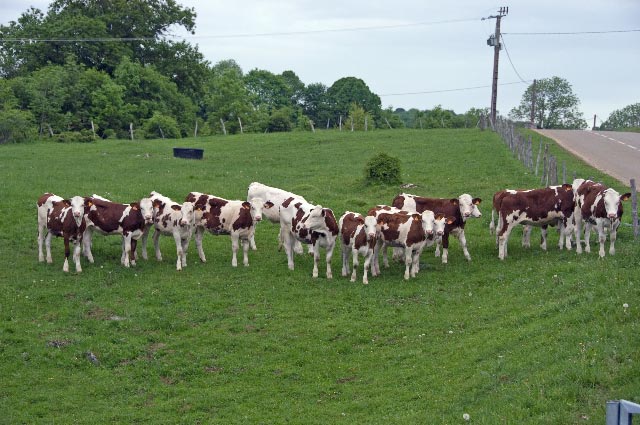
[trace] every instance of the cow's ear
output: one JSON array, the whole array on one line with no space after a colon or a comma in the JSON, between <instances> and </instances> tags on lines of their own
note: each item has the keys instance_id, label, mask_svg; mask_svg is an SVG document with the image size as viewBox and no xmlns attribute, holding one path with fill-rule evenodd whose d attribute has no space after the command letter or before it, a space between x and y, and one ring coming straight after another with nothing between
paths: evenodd
<instances>
[{"instance_id":1,"label":"cow's ear","mask_svg":"<svg viewBox=\"0 0 640 425\"><path fill-rule=\"evenodd\" d=\"M159 200L157 199L153 201L152 205L154 208L158 208L162 206L162 202Z\"/></svg>"},{"instance_id":2,"label":"cow's ear","mask_svg":"<svg viewBox=\"0 0 640 425\"><path fill-rule=\"evenodd\" d=\"M573 189L572 185L568 184L563 184L562 186L565 191L572 191Z\"/></svg>"},{"instance_id":3,"label":"cow's ear","mask_svg":"<svg viewBox=\"0 0 640 425\"><path fill-rule=\"evenodd\" d=\"M415 214L413 216L413 221L421 221L422 219L421 215Z\"/></svg>"},{"instance_id":4,"label":"cow's ear","mask_svg":"<svg viewBox=\"0 0 640 425\"><path fill-rule=\"evenodd\" d=\"M629 199L631 197L631 193L626 193L622 195L621 194L620 199L621 201L625 201Z\"/></svg>"},{"instance_id":5,"label":"cow's ear","mask_svg":"<svg viewBox=\"0 0 640 425\"><path fill-rule=\"evenodd\" d=\"M135 211L139 210L140 206L139 207L139 203L135 202L131 203L130 205L134 211Z\"/></svg>"},{"instance_id":6,"label":"cow's ear","mask_svg":"<svg viewBox=\"0 0 640 425\"><path fill-rule=\"evenodd\" d=\"M245 201L245 202L242 203L242 208L245 209L249 209L251 208L251 204L250 203Z\"/></svg>"},{"instance_id":7,"label":"cow's ear","mask_svg":"<svg viewBox=\"0 0 640 425\"><path fill-rule=\"evenodd\" d=\"M478 205L482 202L481 198L474 198L472 201L472 202L474 205Z\"/></svg>"},{"instance_id":8,"label":"cow's ear","mask_svg":"<svg viewBox=\"0 0 640 425\"><path fill-rule=\"evenodd\" d=\"M266 201L268 202L264 203L263 207L267 209L269 209L273 207L275 205L270 201Z\"/></svg>"},{"instance_id":9,"label":"cow's ear","mask_svg":"<svg viewBox=\"0 0 640 425\"><path fill-rule=\"evenodd\" d=\"M94 204L91 199L85 199L85 206L88 207L92 207Z\"/></svg>"},{"instance_id":10,"label":"cow's ear","mask_svg":"<svg viewBox=\"0 0 640 425\"><path fill-rule=\"evenodd\" d=\"M66 207L70 207L71 205L71 204L70 200L66 199L65 199L61 201L65 206Z\"/></svg>"},{"instance_id":11,"label":"cow's ear","mask_svg":"<svg viewBox=\"0 0 640 425\"><path fill-rule=\"evenodd\" d=\"M449 216L446 220L446 223L449 224L453 224L455 220L454 218L450 217Z\"/></svg>"},{"instance_id":12,"label":"cow's ear","mask_svg":"<svg viewBox=\"0 0 640 425\"><path fill-rule=\"evenodd\" d=\"M457 198L453 198L451 199L450 200L451 204L455 205L456 206L460 205L459 204L459 200Z\"/></svg>"},{"instance_id":13,"label":"cow's ear","mask_svg":"<svg viewBox=\"0 0 640 425\"><path fill-rule=\"evenodd\" d=\"M181 211L182 207L179 205L172 205L171 208L172 209L175 211Z\"/></svg>"},{"instance_id":14,"label":"cow's ear","mask_svg":"<svg viewBox=\"0 0 640 425\"><path fill-rule=\"evenodd\" d=\"M446 216L442 213L437 213L439 214L435 215L435 220L439 220L445 217Z\"/></svg>"}]
</instances>

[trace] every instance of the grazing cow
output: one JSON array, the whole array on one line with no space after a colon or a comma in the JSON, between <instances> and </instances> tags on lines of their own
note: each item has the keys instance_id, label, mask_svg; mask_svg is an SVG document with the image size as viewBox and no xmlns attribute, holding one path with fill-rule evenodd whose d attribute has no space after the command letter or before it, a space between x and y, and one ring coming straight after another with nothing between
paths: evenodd
<instances>
[{"instance_id":1,"label":"grazing cow","mask_svg":"<svg viewBox=\"0 0 640 425\"><path fill-rule=\"evenodd\" d=\"M351 276L351 282L355 282L357 273L358 261L358 254L364 255L363 284L368 284L367 274L374 251L376 242L376 228L377 222L375 217L371 216L363 216L358 213L347 211L339 220L339 226L341 238L342 258L342 276L346 276L349 272L349 253L352 253L353 263L353 272Z\"/></svg>"},{"instance_id":2,"label":"grazing cow","mask_svg":"<svg viewBox=\"0 0 640 425\"><path fill-rule=\"evenodd\" d=\"M598 253L601 258L605 256L604 245L606 241L605 227L610 229L610 242L609 255L615 255L615 243L617 236L617 231L623 212L622 201L628 200L632 194L628 193L620 195L617 191L602 184L590 180L576 179L572 185L576 195L575 210L575 233L577 253L582 253L581 240L581 230L582 222L585 222L584 242L586 252L590 252L590 234L591 226L595 224L600 248Z\"/></svg>"},{"instance_id":3,"label":"grazing cow","mask_svg":"<svg viewBox=\"0 0 640 425\"><path fill-rule=\"evenodd\" d=\"M453 234L457 236L466 259L471 262L471 257L468 251L464 230L467 218L477 218L482 216L478 206L482 201L480 198L473 198L468 194L463 194L456 198L428 198L404 193L395 197L391 206L404 210L420 213L426 210L432 211L436 214L440 213L447 217L453 218L452 222L446 225L441 241L442 245L442 263L448 263L449 234ZM440 242L436 240L436 246L435 255L440 256Z\"/></svg>"},{"instance_id":4,"label":"grazing cow","mask_svg":"<svg viewBox=\"0 0 640 425\"><path fill-rule=\"evenodd\" d=\"M80 262L81 248L81 244L85 228L84 211L84 197L76 196L69 200L65 199L61 201L54 201L51 207L48 211L47 220L47 229L48 231L45 242L46 248L46 259L47 263L52 263L51 250L51 240L52 236L60 236L64 238L65 254L65 259L63 267L63 272L69 272L69 267L68 260L70 253L69 241L73 242L74 246L73 260L75 261L76 272L80 273L82 270Z\"/></svg>"},{"instance_id":5,"label":"grazing cow","mask_svg":"<svg viewBox=\"0 0 640 425\"><path fill-rule=\"evenodd\" d=\"M252 199L257 198L262 200L266 203L269 202L276 206L279 206L287 199L292 197L304 202L308 202L301 196L278 188L268 186L258 182L253 182L249 185L248 190L247 201L251 202ZM263 212L265 216L270 222L280 224L280 209L277 207L275 208L265 209ZM298 240L295 243L294 251L299 254L303 253L302 244ZM278 242L278 248L281 249L283 242L283 234L280 230ZM256 248L254 236L252 233L250 240L251 247L254 251ZM309 251L311 254L311 245L309 245Z\"/></svg>"},{"instance_id":6,"label":"grazing cow","mask_svg":"<svg viewBox=\"0 0 640 425\"><path fill-rule=\"evenodd\" d=\"M47 218L49 210L52 208L54 202L59 202L64 201L62 197L49 193L45 193L37 200L38 222L38 246L39 262L43 262L45 259L43 251L43 246L46 234L47 234Z\"/></svg>"},{"instance_id":7,"label":"grazing cow","mask_svg":"<svg viewBox=\"0 0 640 425\"><path fill-rule=\"evenodd\" d=\"M440 227L444 229L444 215L440 213L436 216L431 210L426 210L421 213L414 213L385 206L378 206L371 209L367 214L376 218L377 224L377 241L373 257L372 275L376 276L380 274L378 252L383 249L385 267L389 267L385 251L386 246L398 247L404 249L404 258L405 268L404 279L407 280L411 277L415 277L419 270L419 259L423 249L430 240L433 244L433 234L434 224L436 220L440 221Z\"/></svg>"},{"instance_id":8,"label":"grazing cow","mask_svg":"<svg viewBox=\"0 0 640 425\"><path fill-rule=\"evenodd\" d=\"M195 240L201 262L207 262L202 246L202 240L205 229L214 235L229 234L232 242L232 266L237 268L237 253L241 240L243 247L243 266L249 266L248 257L249 241L255 230L255 223L262 220L263 211L270 211L274 205L270 202L265 202L259 198L253 197L250 201L228 200L210 195L197 192L190 192L185 200L191 203L196 212Z\"/></svg>"},{"instance_id":9,"label":"grazing cow","mask_svg":"<svg viewBox=\"0 0 640 425\"><path fill-rule=\"evenodd\" d=\"M145 227L145 221L140 209L140 202L136 202L128 204L119 204L94 195L85 199L86 217L86 227L83 239L83 250L90 263L94 262L93 256L91 251L92 235L94 231L98 232L105 235L113 235L117 234L122 236L122 247L121 264L128 268L131 265L135 265L135 253L137 241L143 234Z\"/></svg>"},{"instance_id":10,"label":"grazing cow","mask_svg":"<svg viewBox=\"0 0 640 425\"><path fill-rule=\"evenodd\" d=\"M496 226L495 221L497 217L501 202L503 197L510 192L514 192L515 190L508 189L498 191L494 194L493 199L491 217L489 228L490 235L496 232ZM523 224L522 243L521 241L522 247L530 248L530 239L532 228L529 224ZM547 231L548 225L541 225L541 248L546 251ZM562 249L563 240L561 238L559 242L560 249ZM498 245L498 237L496 233L496 247ZM515 191L523 191L521 188Z\"/></svg>"},{"instance_id":11,"label":"grazing cow","mask_svg":"<svg viewBox=\"0 0 640 425\"><path fill-rule=\"evenodd\" d=\"M563 239L566 243L567 250L571 248L570 235L573 230L574 196L571 185L565 183L564 185L528 190L508 190L502 196L498 206L498 226L496 230L500 259L505 259L507 255L508 238L514 227L521 224L540 227L558 224L561 231L559 246L562 250ZM546 249L546 233L543 232L543 249Z\"/></svg>"},{"instance_id":12,"label":"grazing cow","mask_svg":"<svg viewBox=\"0 0 640 425\"><path fill-rule=\"evenodd\" d=\"M326 273L327 279L332 279L331 260L339 230L338 224L331 209L307 203L299 198L289 197L280 206L280 221L284 247L288 260L288 269L294 270L293 254L296 240L306 244L310 244L313 248L314 265L312 274L314 278L318 277L318 263L320 255L320 247L326 247Z\"/></svg>"},{"instance_id":13,"label":"grazing cow","mask_svg":"<svg viewBox=\"0 0 640 425\"><path fill-rule=\"evenodd\" d=\"M195 217L193 204L189 202L185 202L181 205L170 200L169 198L163 197L163 199L157 198L153 201L154 214L153 212L155 232L153 238L157 261L162 261L162 257L159 246L159 238L161 234L172 236L176 244L177 254L176 270L180 271L187 266L186 256L188 247L193 231L195 224Z\"/></svg>"}]
</instances>

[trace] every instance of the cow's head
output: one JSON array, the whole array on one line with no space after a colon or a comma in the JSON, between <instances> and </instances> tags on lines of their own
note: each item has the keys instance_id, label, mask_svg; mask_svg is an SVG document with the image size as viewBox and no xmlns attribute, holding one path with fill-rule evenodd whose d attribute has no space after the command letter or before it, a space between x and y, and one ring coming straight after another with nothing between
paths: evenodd
<instances>
[{"instance_id":1,"label":"cow's head","mask_svg":"<svg viewBox=\"0 0 640 425\"><path fill-rule=\"evenodd\" d=\"M424 210L421 214L422 225L426 235L430 235L433 234L434 228L435 215L434 215L433 211L429 210Z\"/></svg>"},{"instance_id":2,"label":"cow's head","mask_svg":"<svg viewBox=\"0 0 640 425\"><path fill-rule=\"evenodd\" d=\"M270 201L265 202L262 198L253 198L248 201L250 205L251 210L251 214L253 221L257 222L262 220L263 209L270 209L275 205Z\"/></svg>"},{"instance_id":3,"label":"cow's head","mask_svg":"<svg viewBox=\"0 0 640 425\"><path fill-rule=\"evenodd\" d=\"M451 224L456 220L452 217L446 217L443 213L439 213L434 216L434 232L436 236L443 236L446 224Z\"/></svg>"},{"instance_id":4,"label":"cow's head","mask_svg":"<svg viewBox=\"0 0 640 425\"><path fill-rule=\"evenodd\" d=\"M631 193L626 193L620 196L619 193L610 187L604 191L603 196L603 200L606 212L607 217L612 221L618 219L618 211L620 206L620 202L630 199Z\"/></svg>"},{"instance_id":5,"label":"cow's head","mask_svg":"<svg viewBox=\"0 0 640 425\"><path fill-rule=\"evenodd\" d=\"M146 224L153 224L153 215L154 211L153 204L151 198L142 198L139 203L140 210L143 218Z\"/></svg>"},{"instance_id":6,"label":"cow's head","mask_svg":"<svg viewBox=\"0 0 640 425\"><path fill-rule=\"evenodd\" d=\"M463 220L465 220L470 217L477 218L482 216L478 206L481 202L481 198L473 198L468 194L464 194L459 196L457 200L459 209Z\"/></svg>"},{"instance_id":7,"label":"cow's head","mask_svg":"<svg viewBox=\"0 0 640 425\"><path fill-rule=\"evenodd\" d=\"M370 241L376 238L377 226L377 221L375 217L373 216L366 216L364 219L364 230L368 240Z\"/></svg>"},{"instance_id":8,"label":"cow's head","mask_svg":"<svg viewBox=\"0 0 640 425\"><path fill-rule=\"evenodd\" d=\"M194 207L193 203L187 201L182 204L181 211L181 217L179 222L180 226L191 226L195 224L195 220Z\"/></svg>"},{"instance_id":9,"label":"cow's head","mask_svg":"<svg viewBox=\"0 0 640 425\"><path fill-rule=\"evenodd\" d=\"M74 196L69 202L74 219L79 227L80 226L85 212L85 198L78 196Z\"/></svg>"},{"instance_id":10,"label":"cow's head","mask_svg":"<svg viewBox=\"0 0 640 425\"><path fill-rule=\"evenodd\" d=\"M312 230L317 230L326 227L325 218L325 213L324 208L320 205L316 205L308 214L306 220L304 220L304 225L307 229Z\"/></svg>"}]
</instances>

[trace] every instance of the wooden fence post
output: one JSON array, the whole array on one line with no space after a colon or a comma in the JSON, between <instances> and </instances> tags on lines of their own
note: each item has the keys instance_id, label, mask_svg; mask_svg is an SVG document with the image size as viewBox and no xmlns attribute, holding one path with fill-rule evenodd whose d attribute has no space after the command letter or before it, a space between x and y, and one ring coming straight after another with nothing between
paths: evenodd
<instances>
[{"instance_id":1,"label":"wooden fence post","mask_svg":"<svg viewBox=\"0 0 640 425\"><path fill-rule=\"evenodd\" d=\"M228 135L227 134L226 128L224 122L222 118L220 118L220 122L222 127L223 133L224 135Z\"/></svg>"},{"instance_id":2,"label":"wooden fence post","mask_svg":"<svg viewBox=\"0 0 640 425\"><path fill-rule=\"evenodd\" d=\"M134 140L134 134L133 125L134 124L130 123L130 136L131 140Z\"/></svg>"},{"instance_id":3,"label":"wooden fence post","mask_svg":"<svg viewBox=\"0 0 640 425\"><path fill-rule=\"evenodd\" d=\"M196 118L194 132L194 137L197 137L198 131L198 121Z\"/></svg>"},{"instance_id":4,"label":"wooden fence post","mask_svg":"<svg viewBox=\"0 0 640 425\"><path fill-rule=\"evenodd\" d=\"M633 228L634 240L637 240L639 232L638 226L638 203L636 186L635 179L631 178L630 181L631 192L632 214L632 222Z\"/></svg>"},{"instance_id":5,"label":"wooden fence post","mask_svg":"<svg viewBox=\"0 0 640 425\"><path fill-rule=\"evenodd\" d=\"M566 161L563 160L562 165L562 182L564 185L567 181L566 180Z\"/></svg>"},{"instance_id":6,"label":"wooden fence post","mask_svg":"<svg viewBox=\"0 0 640 425\"><path fill-rule=\"evenodd\" d=\"M238 116L238 120L240 128L240 131L242 135L243 133L243 127L240 116Z\"/></svg>"},{"instance_id":7,"label":"wooden fence post","mask_svg":"<svg viewBox=\"0 0 640 425\"><path fill-rule=\"evenodd\" d=\"M542 152L542 140L540 140L539 149L535 169L535 176L538 176L539 166L541 158Z\"/></svg>"},{"instance_id":8,"label":"wooden fence post","mask_svg":"<svg viewBox=\"0 0 640 425\"><path fill-rule=\"evenodd\" d=\"M340 114L339 121L339 131L342 131L342 117Z\"/></svg>"},{"instance_id":9,"label":"wooden fence post","mask_svg":"<svg viewBox=\"0 0 640 425\"><path fill-rule=\"evenodd\" d=\"M96 139L96 135L95 128L93 120L91 120L91 127L93 135L93 139L95 140Z\"/></svg>"},{"instance_id":10,"label":"wooden fence post","mask_svg":"<svg viewBox=\"0 0 640 425\"><path fill-rule=\"evenodd\" d=\"M309 120L309 122L312 132L315 133L314 122L311 120Z\"/></svg>"}]
</instances>

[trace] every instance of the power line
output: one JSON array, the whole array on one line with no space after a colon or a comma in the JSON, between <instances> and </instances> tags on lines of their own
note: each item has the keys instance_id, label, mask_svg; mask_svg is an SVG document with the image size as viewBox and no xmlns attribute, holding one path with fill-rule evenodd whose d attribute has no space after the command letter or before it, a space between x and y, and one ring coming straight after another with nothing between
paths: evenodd
<instances>
[{"instance_id":1,"label":"power line","mask_svg":"<svg viewBox=\"0 0 640 425\"><path fill-rule=\"evenodd\" d=\"M525 83L525 81L518 72L513 63L510 57L504 38L501 33L502 46L503 45L509 61L514 71L520 80L521 82Z\"/></svg>"},{"instance_id":2,"label":"power line","mask_svg":"<svg viewBox=\"0 0 640 425\"><path fill-rule=\"evenodd\" d=\"M476 86L460 88L447 89L426 91L412 92L396 93L392 93L379 95L380 97L393 96L417 95L422 94L432 94L449 92L464 91L472 90L481 89L492 87L491 85L484 85L480 86ZM504 83L500 83L501 86L507 85L511 85L531 82L532 80L525 81L523 80L521 81Z\"/></svg>"},{"instance_id":3,"label":"power line","mask_svg":"<svg viewBox=\"0 0 640 425\"><path fill-rule=\"evenodd\" d=\"M327 29L296 31L257 33L219 34L215 35L191 36L181 37L187 39L214 39L237 38L251 38L281 36L308 35L317 34L347 32L354 32L376 30L397 29L424 26L451 24L476 21L479 19L457 19L437 21L429 21L403 24L360 27L352 27L333 29ZM152 41L157 39L153 37L113 38L106 38L101 37L97 38L49 38L45 39L33 38L8 38L0 39L0 43L5 42L73 42L119 42L142 41ZM168 37L179 38L181 36L171 35Z\"/></svg>"},{"instance_id":4,"label":"power line","mask_svg":"<svg viewBox=\"0 0 640 425\"><path fill-rule=\"evenodd\" d=\"M630 29L628 30L619 30L597 31L586 31L564 32L506 32L502 34L510 35L571 35L594 34L622 33L640 32L640 29Z\"/></svg>"}]
</instances>

